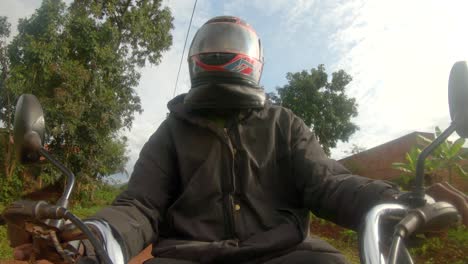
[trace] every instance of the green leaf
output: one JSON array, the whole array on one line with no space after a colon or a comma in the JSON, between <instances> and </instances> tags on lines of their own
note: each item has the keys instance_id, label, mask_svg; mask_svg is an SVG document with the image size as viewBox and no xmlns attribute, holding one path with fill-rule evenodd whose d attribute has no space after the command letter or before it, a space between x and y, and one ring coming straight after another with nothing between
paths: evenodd
<instances>
[{"instance_id":1,"label":"green leaf","mask_svg":"<svg viewBox=\"0 0 468 264\"><path fill-rule=\"evenodd\" d=\"M447 157L452 157L456 156L460 152L462 148L465 143L465 139L463 138L458 138L452 145L450 149L449 148Z\"/></svg>"},{"instance_id":2,"label":"green leaf","mask_svg":"<svg viewBox=\"0 0 468 264\"><path fill-rule=\"evenodd\" d=\"M424 137L423 135L418 134L418 139L420 139L423 143L424 146L426 146L432 143L432 140L427 138L428 137Z\"/></svg>"},{"instance_id":3,"label":"green leaf","mask_svg":"<svg viewBox=\"0 0 468 264\"><path fill-rule=\"evenodd\" d=\"M406 163L399 162L396 162L392 163L392 166L396 168L400 167L407 168L408 166L408 164Z\"/></svg>"}]
</instances>

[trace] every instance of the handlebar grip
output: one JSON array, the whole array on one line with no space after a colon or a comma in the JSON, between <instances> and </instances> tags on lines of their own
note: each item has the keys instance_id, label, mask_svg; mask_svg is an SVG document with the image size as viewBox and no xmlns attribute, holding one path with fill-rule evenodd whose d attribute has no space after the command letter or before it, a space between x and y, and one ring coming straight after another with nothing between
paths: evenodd
<instances>
[{"instance_id":1,"label":"handlebar grip","mask_svg":"<svg viewBox=\"0 0 468 264\"><path fill-rule=\"evenodd\" d=\"M19 200L21 201L16 201L11 204L5 209L3 213L3 217L7 223L12 224L16 224L25 221L49 219L59 219L63 217L66 211L63 207L51 205L44 201L39 201Z\"/></svg>"},{"instance_id":2,"label":"handlebar grip","mask_svg":"<svg viewBox=\"0 0 468 264\"><path fill-rule=\"evenodd\" d=\"M399 231L400 233L399 235L404 238L409 236L412 234L424 224L424 216L420 214L420 211L411 211L410 214L401 220L397 225L395 229Z\"/></svg>"}]
</instances>

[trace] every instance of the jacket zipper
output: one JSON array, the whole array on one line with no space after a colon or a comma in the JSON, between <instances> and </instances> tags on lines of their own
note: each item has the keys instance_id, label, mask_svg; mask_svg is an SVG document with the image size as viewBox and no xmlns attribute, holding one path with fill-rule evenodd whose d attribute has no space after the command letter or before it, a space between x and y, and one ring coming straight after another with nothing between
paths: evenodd
<instances>
[{"instance_id":1,"label":"jacket zipper","mask_svg":"<svg viewBox=\"0 0 468 264\"><path fill-rule=\"evenodd\" d=\"M228 192L225 196L224 200L225 206L227 224L227 228L230 238L236 238L235 226L234 215L233 211L234 209L233 203L234 205L234 199L233 195L235 192L235 170L234 165L236 152L233 146L226 127L224 129L224 134L228 144L231 154L232 159L230 176L228 180L226 185Z\"/></svg>"}]
</instances>

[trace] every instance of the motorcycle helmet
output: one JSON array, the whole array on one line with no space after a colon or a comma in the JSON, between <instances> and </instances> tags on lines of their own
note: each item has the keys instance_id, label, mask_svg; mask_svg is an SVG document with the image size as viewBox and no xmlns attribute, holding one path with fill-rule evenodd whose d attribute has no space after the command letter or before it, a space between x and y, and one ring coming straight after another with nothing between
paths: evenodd
<instances>
[{"instance_id":1,"label":"motorcycle helmet","mask_svg":"<svg viewBox=\"0 0 468 264\"><path fill-rule=\"evenodd\" d=\"M191 83L191 88L183 102L192 109L205 109L228 108L232 109L255 108L263 107L265 100L264 90L259 85L263 67L263 53L260 39L253 28L244 21L239 18L231 16L221 16L210 19L198 30L191 44L188 56L188 60Z\"/></svg>"}]
</instances>

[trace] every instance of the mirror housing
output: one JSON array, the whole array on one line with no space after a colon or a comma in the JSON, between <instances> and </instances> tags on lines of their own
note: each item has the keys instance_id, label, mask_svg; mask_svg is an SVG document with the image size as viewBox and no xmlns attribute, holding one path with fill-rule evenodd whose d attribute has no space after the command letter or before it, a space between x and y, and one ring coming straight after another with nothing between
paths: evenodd
<instances>
[{"instance_id":1,"label":"mirror housing","mask_svg":"<svg viewBox=\"0 0 468 264\"><path fill-rule=\"evenodd\" d=\"M448 97L450 114L452 121L449 127L445 130L428 146L420 153L416 166L415 188L410 197L412 207L418 207L422 206L426 203L425 199L424 178L424 166L426 158L455 131L461 138L468 138L468 66L466 61L458 61L453 66L450 73L448 85Z\"/></svg>"},{"instance_id":2,"label":"mirror housing","mask_svg":"<svg viewBox=\"0 0 468 264\"><path fill-rule=\"evenodd\" d=\"M453 66L450 73L448 88L448 94L450 113L451 118L456 127L456 131L459 136L463 138L468 138L468 66L466 61L457 61Z\"/></svg>"},{"instance_id":3,"label":"mirror housing","mask_svg":"<svg viewBox=\"0 0 468 264\"><path fill-rule=\"evenodd\" d=\"M43 147L45 136L45 124L43 110L41 105L36 97L31 94L22 94L18 100L16 107L14 123L14 143L16 151L16 155L20 162L24 164L32 163L38 161L42 156L67 176L67 182L63 194L57 202L56 205L61 207L68 208L68 201L75 183L75 177L73 173L51 155ZM45 223L50 226L60 229L63 225L63 221L57 220L47 220Z\"/></svg>"},{"instance_id":4,"label":"mirror housing","mask_svg":"<svg viewBox=\"0 0 468 264\"><path fill-rule=\"evenodd\" d=\"M16 107L14 121L14 144L15 146L17 159L23 164L33 163L38 161L40 157L39 151L43 144L45 136L45 124L43 110L37 98L31 94L22 94L18 100Z\"/></svg>"}]
</instances>

